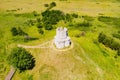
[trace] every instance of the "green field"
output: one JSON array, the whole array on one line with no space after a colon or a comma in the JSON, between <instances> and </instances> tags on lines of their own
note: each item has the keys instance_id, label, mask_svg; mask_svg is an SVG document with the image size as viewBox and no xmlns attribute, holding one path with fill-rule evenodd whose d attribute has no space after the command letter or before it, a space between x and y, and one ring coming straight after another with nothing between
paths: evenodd
<instances>
[{"instance_id":1,"label":"green field","mask_svg":"<svg viewBox=\"0 0 120 80\"><path fill-rule=\"evenodd\" d=\"M44 44L48 42L49 43L43 46L47 47L46 46L51 48L47 48L27 49L35 58L36 61L35 66L32 70L28 70L20 73L18 69L12 79L13 80L120 80L120 57L119 55L116 59L115 56L117 53L117 51L110 48L98 42L98 36L100 32L104 32L107 36L109 36L116 40L114 41L120 42L120 39L113 36L112 35L112 34L117 33L120 29L120 1L118 0L83 0L85 1L79 0L26 0L0 0L0 80L4 80L10 69L10 65L7 63L6 59L8 55L9 55L12 48L17 47L18 44L30 46L32 46ZM50 46L54 46L51 42L53 39L55 35L55 28L51 30L44 30L44 34L39 34L38 29L35 25L30 26L26 24L26 21L35 19L41 17L40 13L44 11L45 11L46 7L44 7L44 4L48 4L54 1L57 5L52 9L55 10L60 10L64 12L64 14L66 13L70 13L68 14L74 13L78 15L78 17L73 19L71 22L66 23L62 20L57 23L54 27L58 27L60 26L67 27L69 31L69 37L70 35L72 41L73 47L67 50L67 49L62 51L54 49L54 48ZM11 32L12 27L19 27L31 37L35 38L37 39L29 41L25 42L23 39L23 36L13 36ZM82 22L85 20L90 23L89 27L87 27L81 26L81 22ZM34 16L32 11L36 11L39 15L40 16ZM103 18L106 17L107 15L107 18Z\"/></svg>"}]
</instances>

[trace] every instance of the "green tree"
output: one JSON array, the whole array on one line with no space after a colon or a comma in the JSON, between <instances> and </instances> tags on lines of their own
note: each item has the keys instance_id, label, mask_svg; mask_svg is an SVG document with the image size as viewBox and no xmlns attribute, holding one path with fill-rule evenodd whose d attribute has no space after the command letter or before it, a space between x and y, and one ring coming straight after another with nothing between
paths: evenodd
<instances>
[{"instance_id":1,"label":"green tree","mask_svg":"<svg viewBox=\"0 0 120 80\"><path fill-rule=\"evenodd\" d=\"M35 60L31 54L29 54L31 53L25 50L26 49L19 47L15 47L17 48L13 48L10 54L7 59L8 63L21 71L32 69L35 65Z\"/></svg>"},{"instance_id":2,"label":"green tree","mask_svg":"<svg viewBox=\"0 0 120 80\"><path fill-rule=\"evenodd\" d=\"M56 6L56 3L54 2L50 3L49 5L45 5L45 8L47 6L48 7L47 10L49 10Z\"/></svg>"},{"instance_id":3,"label":"green tree","mask_svg":"<svg viewBox=\"0 0 120 80\"><path fill-rule=\"evenodd\" d=\"M57 3L53 2L49 4L51 5L50 6L51 8L56 6L56 4Z\"/></svg>"},{"instance_id":4,"label":"green tree","mask_svg":"<svg viewBox=\"0 0 120 80\"><path fill-rule=\"evenodd\" d=\"M18 32L16 28L14 26L11 30L13 36L19 35L18 34Z\"/></svg>"},{"instance_id":5,"label":"green tree","mask_svg":"<svg viewBox=\"0 0 120 80\"><path fill-rule=\"evenodd\" d=\"M42 12L42 18L43 24L46 30L50 30L53 29L53 25L57 24L60 20L63 20L65 15L64 14L62 11L56 10L52 10L50 11L46 11Z\"/></svg>"}]
</instances>

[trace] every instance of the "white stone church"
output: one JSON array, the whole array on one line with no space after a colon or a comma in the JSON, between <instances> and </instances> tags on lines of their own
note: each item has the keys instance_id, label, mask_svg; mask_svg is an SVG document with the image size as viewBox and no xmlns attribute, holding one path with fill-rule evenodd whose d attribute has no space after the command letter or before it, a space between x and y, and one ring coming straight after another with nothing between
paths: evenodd
<instances>
[{"instance_id":1,"label":"white stone church","mask_svg":"<svg viewBox=\"0 0 120 80\"><path fill-rule=\"evenodd\" d=\"M68 35L67 28L58 27L56 30L56 36L54 38L54 42L57 48L60 49L67 47L71 45L71 41L69 36Z\"/></svg>"}]
</instances>

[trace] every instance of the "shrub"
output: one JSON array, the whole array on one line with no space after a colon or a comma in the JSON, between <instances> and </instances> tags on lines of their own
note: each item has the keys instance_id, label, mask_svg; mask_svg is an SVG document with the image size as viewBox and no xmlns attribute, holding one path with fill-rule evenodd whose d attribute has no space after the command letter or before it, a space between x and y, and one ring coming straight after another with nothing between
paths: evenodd
<instances>
[{"instance_id":1,"label":"shrub","mask_svg":"<svg viewBox=\"0 0 120 80\"><path fill-rule=\"evenodd\" d=\"M98 37L98 41L101 43L102 43L106 46L114 50L119 50L120 48L120 43L114 40L113 38L109 37L102 33L100 33Z\"/></svg>"},{"instance_id":2,"label":"shrub","mask_svg":"<svg viewBox=\"0 0 120 80\"><path fill-rule=\"evenodd\" d=\"M32 12L34 16L38 16L38 13L35 11Z\"/></svg>"},{"instance_id":3,"label":"shrub","mask_svg":"<svg viewBox=\"0 0 120 80\"><path fill-rule=\"evenodd\" d=\"M18 32L16 28L14 26L11 30L13 36L19 35L18 34Z\"/></svg>"},{"instance_id":4,"label":"shrub","mask_svg":"<svg viewBox=\"0 0 120 80\"><path fill-rule=\"evenodd\" d=\"M116 33L112 34L113 37L120 39L120 34Z\"/></svg>"},{"instance_id":5,"label":"shrub","mask_svg":"<svg viewBox=\"0 0 120 80\"><path fill-rule=\"evenodd\" d=\"M53 1L51 4L50 2L50 7L55 7L56 5L55 1L54 3Z\"/></svg>"},{"instance_id":6,"label":"shrub","mask_svg":"<svg viewBox=\"0 0 120 80\"><path fill-rule=\"evenodd\" d=\"M44 34L44 32L42 28L39 28L38 31L40 34Z\"/></svg>"},{"instance_id":7,"label":"shrub","mask_svg":"<svg viewBox=\"0 0 120 80\"><path fill-rule=\"evenodd\" d=\"M55 4L57 3L53 2L48 5L46 6L48 6L47 11L48 11L57 5ZM45 6L45 5L44 4L44 6Z\"/></svg>"},{"instance_id":8,"label":"shrub","mask_svg":"<svg viewBox=\"0 0 120 80\"><path fill-rule=\"evenodd\" d=\"M111 24L116 26L119 27L120 25L120 18L112 17L104 16L100 16L99 15L98 20L103 22L107 24Z\"/></svg>"},{"instance_id":9,"label":"shrub","mask_svg":"<svg viewBox=\"0 0 120 80\"><path fill-rule=\"evenodd\" d=\"M13 48L10 54L7 59L8 63L21 71L32 69L35 65L35 60L31 54L29 54L31 53L27 51L23 48L19 47L15 48Z\"/></svg>"},{"instance_id":10,"label":"shrub","mask_svg":"<svg viewBox=\"0 0 120 80\"><path fill-rule=\"evenodd\" d=\"M37 23L37 27L39 28L43 28L42 24L41 23Z\"/></svg>"},{"instance_id":11,"label":"shrub","mask_svg":"<svg viewBox=\"0 0 120 80\"><path fill-rule=\"evenodd\" d=\"M49 7L49 4L44 4L45 7Z\"/></svg>"},{"instance_id":12,"label":"shrub","mask_svg":"<svg viewBox=\"0 0 120 80\"><path fill-rule=\"evenodd\" d=\"M69 22L73 21L72 20L72 16L71 15L67 13L65 16L65 20Z\"/></svg>"},{"instance_id":13,"label":"shrub","mask_svg":"<svg viewBox=\"0 0 120 80\"><path fill-rule=\"evenodd\" d=\"M42 12L43 19L42 17L43 24L46 30L49 30L53 28L52 25L58 24L56 23L59 22L59 21L64 19L64 15L63 12L62 12L58 10L52 10L50 11L46 11Z\"/></svg>"},{"instance_id":14,"label":"shrub","mask_svg":"<svg viewBox=\"0 0 120 80\"><path fill-rule=\"evenodd\" d=\"M111 22L115 19L113 17L103 16L99 16L98 19L99 21L106 22Z\"/></svg>"},{"instance_id":15,"label":"shrub","mask_svg":"<svg viewBox=\"0 0 120 80\"><path fill-rule=\"evenodd\" d=\"M77 27L81 26L86 27L92 26L93 25L89 22L85 20L82 22L80 22L76 24Z\"/></svg>"},{"instance_id":16,"label":"shrub","mask_svg":"<svg viewBox=\"0 0 120 80\"><path fill-rule=\"evenodd\" d=\"M88 21L93 21L95 19L93 17L89 16L83 16L81 17Z\"/></svg>"},{"instance_id":17,"label":"shrub","mask_svg":"<svg viewBox=\"0 0 120 80\"><path fill-rule=\"evenodd\" d=\"M71 13L72 17L77 18L78 18L78 14L73 13L72 15Z\"/></svg>"},{"instance_id":18,"label":"shrub","mask_svg":"<svg viewBox=\"0 0 120 80\"><path fill-rule=\"evenodd\" d=\"M13 36L21 35L19 36L24 35L29 35L23 31L20 27L16 28L14 26L11 30Z\"/></svg>"}]
</instances>

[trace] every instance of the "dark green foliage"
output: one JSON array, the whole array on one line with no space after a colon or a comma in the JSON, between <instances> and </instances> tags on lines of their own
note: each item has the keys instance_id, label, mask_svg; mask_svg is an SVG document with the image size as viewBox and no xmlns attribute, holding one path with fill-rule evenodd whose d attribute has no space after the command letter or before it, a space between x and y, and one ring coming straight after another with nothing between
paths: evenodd
<instances>
[{"instance_id":1,"label":"dark green foliage","mask_svg":"<svg viewBox=\"0 0 120 80\"><path fill-rule=\"evenodd\" d=\"M11 30L13 36L14 36L21 35L19 36L25 35L29 35L23 31L20 27L16 28L17 27L13 27Z\"/></svg>"},{"instance_id":2,"label":"dark green foliage","mask_svg":"<svg viewBox=\"0 0 120 80\"><path fill-rule=\"evenodd\" d=\"M44 30L42 28L38 28L38 31L40 34L44 34Z\"/></svg>"},{"instance_id":3,"label":"dark green foliage","mask_svg":"<svg viewBox=\"0 0 120 80\"><path fill-rule=\"evenodd\" d=\"M83 16L81 17L88 21L93 21L95 19L93 17L89 16Z\"/></svg>"},{"instance_id":4,"label":"dark green foliage","mask_svg":"<svg viewBox=\"0 0 120 80\"><path fill-rule=\"evenodd\" d=\"M53 28L54 27L50 24L44 24L45 30L52 30Z\"/></svg>"},{"instance_id":5,"label":"dark green foliage","mask_svg":"<svg viewBox=\"0 0 120 80\"><path fill-rule=\"evenodd\" d=\"M105 46L109 47L114 50L119 50L120 48L120 42L115 41L113 38L109 37L102 33L100 33L98 37L98 40L101 44L102 42Z\"/></svg>"},{"instance_id":6,"label":"dark green foliage","mask_svg":"<svg viewBox=\"0 0 120 80\"><path fill-rule=\"evenodd\" d=\"M98 20L106 23L107 24L114 25L118 27L120 26L120 18L112 17L104 16L100 16L99 15Z\"/></svg>"},{"instance_id":7,"label":"dark green foliage","mask_svg":"<svg viewBox=\"0 0 120 80\"><path fill-rule=\"evenodd\" d=\"M39 14L35 11L32 12L34 16L38 16Z\"/></svg>"},{"instance_id":8,"label":"dark green foliage","mask_svg":"<svg viewBox=\"0 0 120 80\"><path fill-rule=\"evenodd\" d=\"M48 7L46 11L48 11L57 5L55 4L57 3L53 2L48 5L45 5L43 6Z\"/></svg>"},{"instance_id":9,"label":"dark green foliage","mask_svg":"<svg viewBox=\"0 0 120 80\"><path fill-rule=\"evenodd\" d=\"M113 37L120 39L120 34L115 33L111 35L113 35Z\"/></svg>"},{"instance_id":10,"label":"dark green foliage","mask_svg":"<svg viewBox=\"0 0 120 80\"><path fill-rule=\"evenodd\" d=\"M37 18L36 21L39 23L42 21L41 18Z\"/></svg>"},{"instance_id":11,"label":"dark green foliage","mask_svg":"<svg viewBox=\"0 0 120 80\"><path fill-rule=\"evenodd\" d=\"M42 24L40 22L38 23L37 24L38 29L39 28L43 28Z\"/></svg>"},{"instance_id":12,"label":"dark green foliage","mask_svg":"<svg viewBox=\"0 0 120 80\"><path fill-rule=\"evenodd\" d=\"M82 26L85 27L89 27L93 25L89 22L85 20L82 22L80 22L75 25L78 27Z\"/></svg>"},{"instance_id":13,"label":"dark green foliage","mask_svg":"<svg viewBox=\"0 0 120 80\"><path fill-rule=\"evenodd\" d=\"M36 25L38 28L43 28L42 20L39 18L37 18L36 21L37 22Z\"/></svg>"},{"instance_id":14,"label":"dark green foliage","mask_svg":"<svg viewBox=\"0 0 120 80\"><path fill-rule=\"evenodd\" d=\"M72 17L77 18L78 18L78 14L73 13L72 15L71 13Z\"/></svg>"},{"instance_id":15,"label":"dark green foliage","mask_svg":"<svg viewBox=\"0 0 120 80\"><path fill-rule=\"evenodd\" d=\"M98 41L102 43L103 41L106 37L106 35L102 33L100 33L98 37Z\"/></svg>"},{"instance_id":16,"label":"dark green foliage","mask_svg":"<svg viewBox=\"0 0 120 80\"><path fill-rule=\"evenodd\" d=\"M46 30L50 30L54 27L52 26L58 23L56 22L60 22L59 21L64 19L64 16L63 12L62 12L58 10L52 10L50 11L46 11L42 12L43 19L42 17L43 25L44 25Z\"/></svg>"},{"instance_id":17,"label":"dark green foliage","mask_svg":"<svg viewBox=\"0 0 120 80\"><path fill-rule=\"evenodd\" d=\"M108 23L111 22L116 18L105 16L99 16L98 19L99 21L106 22L107 23L108 21Z\"/></svg>"},{"instance_id":18,"label":"dark green foliage","mask_svg":"<svg viewBox=\"0 0 120 80\"><path fill-rule=\"evenodd\" d=\"M49 4L44 4L45 7L49 7Z\"/></svg>"},{"instance_id":19,"label":"dark green foliage","mask_svg":"<svg viewBox=\"0 0 120 80\"><path fill-rule=\"evenodd\" d=\"M120 31L118 31L118 34L120 34Z\"/></svg>"},{"instance_id":20,"label":"dark green foliage","mask_svg":"<svg viewBox=\"0 0 120 80\"><path fill-rule=\"evenodd\" d=\"M9 64L13 66L21 71L32 69L35 65L35 60L31 54L23 48L19 47L17 47L13 49L12 50L10 54L7 59Z\"/></svg>"},{"instance_id":21,"label":"dark green foliage","mask_svg":"<svg viewBox=\"0 0 120 80\"><path fill-rule=\"evenodd\" d=\"M71 22L73 18L74 17L70 16L72 15L67 13L65 16L65 20L69 22Z\"/></svg>"},{"instance_id":22,"label":"dark green foliage","mask_svg":"<svg viewBox=\"0 0 120 80\"><path fill-rule=\"evenodd\" d=\"M19 35L18 34L18 32L16 28L14 26L11 30L13 36Z\"/></svg>"},{"instance_id":23,"label":"dark green foliage","mask_svg":"<svg viewBox=\"0 0 120 80\"><path fill-rule=\"evenodd\" d=\"M51 4L50 2L50 7L55 7L56 5L55 1L54 3L53 1Z\"/></svg>"}]
</instances>

